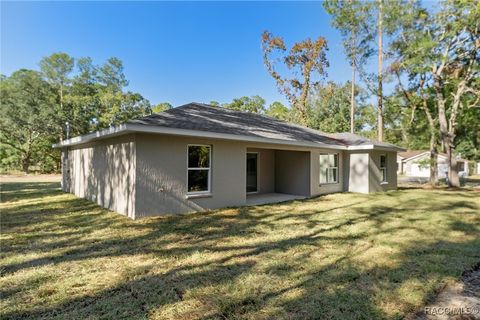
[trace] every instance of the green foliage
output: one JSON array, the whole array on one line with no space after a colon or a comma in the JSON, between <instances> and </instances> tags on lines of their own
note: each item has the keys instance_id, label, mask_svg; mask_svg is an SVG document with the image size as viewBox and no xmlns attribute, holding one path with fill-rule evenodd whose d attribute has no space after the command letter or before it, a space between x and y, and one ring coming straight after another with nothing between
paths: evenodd
<instances>
[{"instance_id":1,"label":"green foliage","mask_svg":"<svg viewBox=\"0 0 480 320\"><path fill-rule=\"evenodd\" d=\"M250 97L244 96L240 98L232 99L234 100L230 103L223 104L222 107L234 110L241 111L256 113L263 113L265 110L265 100L259 96L255 95Z\"/></svg>"},{"instance_id":2,"label":"green foliage","mask_svg":"<svg viewBox=\"0 0 480 320\"><path fill-rule=\"evenodd\" d=\"M164 103L160 103L152 107L152 112L155 113L159 113L168 110L172 109L173 107L170 103L166 102L162 102Z\"/></svg>"},{"instance_id":3,"label":"green foliage","mask_svg":"<svg viewBox=\"0 0 480 320\"><path fill-rule=\"evenodd\" d=\"M309 38L295 43L287 52L287 47L282 37L277 37L268 31L264 31L261 41L264 64L270 74L275 81L279 91L286 96L295 112L292 120L308 126L307 103L311 88L317 84L319 80L326 76L326 70L329 65L326 55L328 48L326 38L320 37L314 40ZM277 63L286 71L282 76L279 72Z\"/></svg>"},{"instance_id":4,"label":"green foliage","mask_svg":"<svg viewBox=\"0 0 480 320\"><path fill-rule=\"evenodd\" d=\"M350 129L350 104L351 92L350 83L341 84L337 84L333 82L329 82L326 84L316 86L309 101L309 112L310 126L315 129L326 132L348 132ZM373 106L369 105L365 103L366 97L363 91L357 85L357 96L359 101L356 110L356 132L367 131L375 124L375 118Z\"/></svg>"},{"instance_id":5,"label":"green foliage","mask_svg":"<svg viewBox=\"0 0 480 320\"><path fill-rule=\"evenodd\" d=\"M58 87L63 86L68 84L70 80L69 75L73 70L74 66L74 59L65 53L60 52L58 53L54 53L47 57L42 58L40 62L40 68L43 75L47 81Z\"/></svg>"},{"instance_id":6,"label":"green foliage","mask_svg":"<svg viewBox=\"0 0 480 320\"><path fill-rule=\"evenodd\" d=\"M422 109L423 118L430 116L433 120L427 122L424 135L430 133L434 144L439 144L440 140L446 150L454 150L471 159L479 159L480 140L478 132L480 131L480 114L478 109L480 96L480 58L479 54L480 32L480 7L475 1L448 1L441 1L438 11L430 12L423 8L418 3L407 8L398 22L401 27L400 35L392 43L391 49L396 61L394 71L408 79L408 86L405 94L408 98L407 104L413 109ZM414 112L415 117L414 126L424 121L420 113ZM451 166L451 171L455 171L455 166Z\"/></svg>"},{"instance_id":7,"label":"green foliage","mask_svg":"<svg viewBox=\"0 0 480 320\"><path fill-rule=\"evenodd\" d=\"M97 78L100 84L103 84L108 90L116 92L120 92L123 88L127 86L129 82L127 81L125 76L123 72L123 65L122 61L117 58L113 57L108 59L106 63L97 70Z\"/></svg>"},{"instance_id":8,"label":"green foliage","mask_svg":"<svg viewBox=\"0 0 480 320\"><path fill-rule=\"evenodd\" d=\"M279 120L288 121L292 118L292 110L287 107L280 102L276 101L275 100L265 111L265 115Z\"/></svg>"},{"instance_id":9,"label":"green foliage","mask_svg":"<svg viewBox=\"0 0 480 320\"><path fill-rule=\"evenodd\" d=\"M323 2L324 9L332 16L332 25L338 29L342 35L344 50L349 60L351 65L363 65L366 61L374 52L372 45L374 39L374 35L371 31L376 22L371 19L374 17L373 11L372 2L367 2L355 0L348 1L332 0L328 0Z\"/></svg>"},{"instance_id":10,"label":"green foliage","mask_svg":"<svg viewBox=\"0 0 480 320\"><path fill-rule=\"evenodd\" d=\"M45 143L51 142L52 132L55 133L55 110L51 107L54 103L54 94L51 86L42 78L40 73L35 71L22 69L13 73L10 77L2 77L0 84L1 88L2 100L0 111L0 142L16 150L18 165L21 165L23 170L27 172L32 161L37 162L41 160L41 151L44 150ZM9 152L8 157L11 166L12 157L15 153ZM3 157L1 163L5 163Z\"/></svg>"},{"instance_id":11,"label":"green foliage","mask_svg":"<svg viewBox=\"0 0 480 320\"><path fill-rule=\"evenodd\" d=\"M455 140L456 146L456 152L464 158L473 160L480 161L480 108L469 108L465 110L461 114L458 121L459 121L456 138Z\"/></svg>"},{"instance_id":12,"label":"green foliage","mask_svg":"<svg viewBox=\"0 0 480 320\"><path fill-rule=\"evenodd\" d=\"M55 53L40 60L40 72L29 70L18 70L8 77L1 76L1 89L2 97L0 115L0 143L5 146L0 153L1 169L21 169L27 173L31 166L37 170L49 172L59 169L60 151L51 149L51 145L66 137L65 127L68 121L71 136L79 135L116 125L133 118L152 113L150 102L137 93L122 90L128 83L124 74L122 62L116 58L110 58L104 65L96 66L89 57L75 59L64 53Z\"/></svg>"}]
</instances>

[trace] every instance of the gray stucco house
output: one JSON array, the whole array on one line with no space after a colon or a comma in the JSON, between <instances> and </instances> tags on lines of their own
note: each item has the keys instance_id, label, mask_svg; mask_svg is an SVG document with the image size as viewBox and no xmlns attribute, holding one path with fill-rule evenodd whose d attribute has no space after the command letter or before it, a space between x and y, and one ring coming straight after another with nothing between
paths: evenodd
<instances>
[{"instance_id":1,"label":"gray stucco house","mask_svg":"<svg viewBox=\"0 0 480 320\"><path fill-rule=\"evenodd\" d=\"M256 114L236 111L195 103L191 103L164 112L129 121L119 126L62 141L53 147L62 149L63 190L135 219L153 215L174 214L233 206L264 203L345 191L365 193L397 189L396 163L397 151L404 150L391 144L376 142L350 133L328 134Z\"/></svg>"}]
</instances>

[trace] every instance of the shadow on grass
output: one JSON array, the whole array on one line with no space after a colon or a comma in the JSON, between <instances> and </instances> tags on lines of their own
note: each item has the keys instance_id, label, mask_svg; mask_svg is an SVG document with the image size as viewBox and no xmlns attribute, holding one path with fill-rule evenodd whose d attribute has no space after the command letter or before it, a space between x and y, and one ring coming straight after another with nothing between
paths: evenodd
<instances>
[{"instance_id":1,"label":"shadow on grass","mask_svg":"<svg viewBox=\"0 0 480 320\"><path fill-rule=\"evenodd\" d=\"M19 206L2 213L2 232L22 232L21 228L28 222L35 234L23 241L21 237L1 243L8 249L4 252L18 254L64 248L62 252L50 256L2 265L2 274L7 275L30 268L104 257L118 257L127 255L146 254L167 259L180 259L199 252L218 253L215 258L173 266L167 272L152 274L148 271L156 265L146 266L132 277L126 276L119 285L94 294L68 299L52 306L35 305L25 312L3 313L4 318L148 318L154 310L183 301L194 300L201 303L202 307L179 311L178 318L222 319L255 317L262 310L269 310L270 318L333 319L372 319L393 317L378 305L378 291L398 293L399 299L405 299L406 310L399 311L399 316L415 310L416 305L403 296L401 292L422 285L427 281L439 284L447 277L459 277L462 272L480 261L480 236L474 240L418 242L413 239L392 256L392 265L363 267L356 262L355 258L378 245L372 235L393 234L407 230L423 231L416 225L423 217L411 216L411 211L421 208L428 214L454 211L464 214L478 214L479 207L468 194L460 194L453 200L428 201L431 196L442 197L434 192L412 199L409 203L393 206L374 202L375 195L359 196L364 201L354 201L349 205L338 204L328 210L319 206L300 212L285 211L289 204L221 210L213 212L163 218L154 218L136 222L106 211L84 200L70 198L43 204ZM275 234L284 231L286 221L306 230L302 234L280 238L268 238L256 243L231 243L230 238L249 239L269 233ZM54 186L49 192L43 191L45 184L27 184L23 190L21 185L1 187L8 192L15 190L24 195L15 199L42 197L58 192ZM311 257L334 244L345 248L332 263L304 266L302 261L312 261ZM478 226L445 215L445 222L450 230L461 231L474 236L479 234ZM87 234L104 229L119 229L115 236L96 240L84 239ZM276 259L287 253L296 254L295 261L280 261L266 269L259 270L259 264L268 259ZM4 297L9 297L28 289L33 284L26 282L14 288L4 288L0 293ZM279 278L287 280L285 284L274 287L248 278L267 276L276 282ZM373 224L369 232L349 232L351 228L365 223ZM335 210L349 210L349 215L328 216ZM314 205L322 201L321 197L300 202ZM244 288L226 289L234 283L240 286L245 283L250 284ZM388 194L387 197L399 198L404 191ZM408 221L404 225L388 224L397 220ZM423 299L428 300L435 292L431 289ZM39 231L47 222L50 229ZM58 235L63 238L45 243ZM48 276L38 282L52 281ZM330 219L326 225L321 218ZM219 287L220 292L208 289ZM130 231L139 231L139 236ZM370 198L371 204L364 205ZM198 292L193 299L192 292Z\"/></svg>"},{"instance_id":2,"label":"shadow on grass","mask_svg":"<svg viewBox=\"0 0 480 320\"><path fill-rule=\"evenodd\" d=\"M37 183L2 183L0 186L0 202L13 202L21 200L35 199L42 196L49 196L61 194L60 183L58 182L41 182Z\"/></svg>"}]
</instances>

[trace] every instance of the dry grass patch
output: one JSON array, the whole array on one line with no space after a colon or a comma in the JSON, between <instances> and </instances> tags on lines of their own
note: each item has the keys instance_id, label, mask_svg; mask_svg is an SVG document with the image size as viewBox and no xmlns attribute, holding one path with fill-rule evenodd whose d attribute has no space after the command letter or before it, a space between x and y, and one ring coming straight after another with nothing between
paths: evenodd
<instances>
[{"instance_id":1,"label":"dry grass patch","mask_svg":"<svg viewBox=\"0 0 480 320\"><path fill-rule=\"evenodd\" d=\"M412 189L371 195L351 194L338 194L280 204L230 209L172 217L154 218L133 221L83 200L61 192L57 183L11 183L2 185L0 277L1 313L4 318L117 319L123 318L180 319L316 319L320 318L343 319L399 318L418 309L446 283L455 279L480 261L480 193L473 191L452 191Z\"/></svg>"}]
</instances>

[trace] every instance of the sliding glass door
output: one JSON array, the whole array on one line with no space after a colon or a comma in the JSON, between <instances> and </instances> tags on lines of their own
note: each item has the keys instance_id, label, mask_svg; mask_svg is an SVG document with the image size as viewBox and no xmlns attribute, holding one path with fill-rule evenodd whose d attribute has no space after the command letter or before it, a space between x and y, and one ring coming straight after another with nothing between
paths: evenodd
<instances>
[{"instance_id":1,"label":"sliding glass door","mask_svg":"<svg viewBox=\"0 0 480 320\"><path fill-rule=\"evenodd\" d=\"M253 193L258 192L258 154L256 153L247 153L246 174L247 178L246 185L246 192L249 193Z\"/></svg>"}]
</instances>

